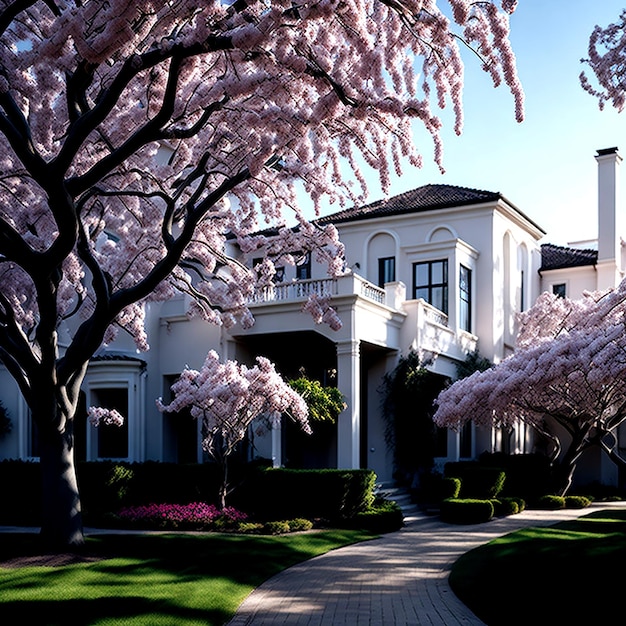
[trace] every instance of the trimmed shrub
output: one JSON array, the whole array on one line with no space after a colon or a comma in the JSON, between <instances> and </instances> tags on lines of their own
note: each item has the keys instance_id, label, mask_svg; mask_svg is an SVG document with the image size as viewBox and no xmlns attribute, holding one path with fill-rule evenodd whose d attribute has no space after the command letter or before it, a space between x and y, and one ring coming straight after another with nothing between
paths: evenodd
<instances>
[{"instance_id":1,"label":"trimmed shrub","mask_svg":"<svg viewBox=\"0 0 626 626\"><path fill-rule=\"evenodd\" d=\"M532 508L536 509L545 510L559 510L565 508L565 498L561 496L553 495L543 495L535 500Z\"/></svg>"},{"instance_id":2,"label":"trimmed shrub","mask_svg":"<svg viewBox=\"0 0 626 626\"><path fill-rule=\"evenodd\" d=\"M518 508L518 513L519 513L523 512L526 508L526 502L523 498L517 497L505 497L499 499L504 500L508 500L513 501L517 504Z\"/></svg>"},{"instance_id":3,"label":"trimmed shrub","mask_svg":"<svg viewBox=\"0 0 626 626\"><path fill-rule=\"evenodd\" d=\"M265 534L275 535L289 533L290 531L290 526L288 521L284 520L278 521L271 521L265 522L262 526L262 533Z\"/></svg>"},{"instance_id":4,"label":"trimmed shrub","mask_svg":"<svg viewBox=\"0 0 626 626\"><path fill-rule=\"evenodd\" d=\"M566 495L565 498L565 508L570 509L580 509L588 507L591 503L591 499L584 496L576 495Z\"/></svg>"},{"instance_id":5,"label":"trimmed shrub","mask_svg":"<svg viewBox=\"0 0 626 626\"><path fill-rule=\"evenodd\" d=\"M420 502L425 503L438 503L447 498L458 498L461 487L461 482L460 478L452 477L446 477L438 473L430 473L421 477L419 486L415 493L415 499Z\"/></svg>"},{"instance_id":6,"label":"trimmed shrub","mask_svg":"<svg viewBox=\"0 0 626 626\"><path fill-rule=\"evenodd\" d=\"M288 521L289 528L291 532L307 531L313 528L313 524L310 520L303 518L298 518L289 520Z\"/></svg>"},{"instance_id":7,"label":"trimmed shrub","mask_svg":"<svg viewBox=\"0 0 626 626\"><path fill-rule=\"evenodd\" d=\"M505 484L506 474L501 468L495 467L484 466L476 462L449 462L444 467L444 476L458 478L461 480L461 488L459 497L465 499L490 499L497 498L501 492Z\"/></svg>"},{"instance_id":8,"label":"trimmed shrub","mask_svg":"<svg viewBox=\"0 0 626 626\"><path fill-rule=\"evenodd\" d=\"M260 520L304 518L309 519L324 519L333 522L352 518L359 512L367 511L374 502L374 490L376 475L372 470L338 470L332 469L310 470L271 468L256 472L249 482L242 496L242 501L246 503L244 508L253 517Z\"/></svg>"},{"instance_id":9,"label":"trimmed shrub","mask_svg":"<svg viewBox=\"0 0 626 626\"><path fill-rule=\"evenodd\" d=\"M258 534L262 532L263 528L263 524L258 522L240 522L237 527L237 532L244 534Z\"/></svg>"},{"instance_id":10,"label":"trimmed shrub","mask_svg":"<svg viewBox=\"0 0 626 626\"><path fill-rule=\"evenodd\" d=\"M365 530L374 533L386 533L395 531L403 527L404 523L404 519L401 508L396 502L388 500L377 500L375 504L367 511L359 512L348 521L345 525L351 528L356 529Z\"/></svg>"},{"instance_id":11,"label":"trimmed shrub","mask_svg":"<svg viewBox=\"0 0 626 626\"><path fill-rule=\"evenodd\" d=\"M493 518L494 512L494 507L491 500L451 498L445 500L441 503L440 516L443 522L455 524L474 524L488 522Z\"/></svg>"},{"instance_id":12,"label":"trimmed shrub","mask_svg":"<svg viewBox=\"0 0 626 626\"><path fill-rule=\"evenodd\" d=\"M500 498L496 499L492 499L491 501L494 507L494 516L501 517L512 515L516 514L520 512L519 505L516 499L512 498Z\"/></svg>"}]
</instances>

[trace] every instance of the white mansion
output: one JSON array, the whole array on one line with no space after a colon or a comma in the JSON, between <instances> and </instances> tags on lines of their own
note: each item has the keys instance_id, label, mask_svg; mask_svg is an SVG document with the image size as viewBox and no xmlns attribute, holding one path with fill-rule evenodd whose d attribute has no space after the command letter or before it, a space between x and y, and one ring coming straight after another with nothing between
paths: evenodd
<instances>
[{"instance_id":1,"label":"white mansion","mask_svg":"<svg viewBox=\"0 0 626 626\"><path fill-rule=\"evenodd\" d=\"M296 377L303 368L308 377L339 386L348 406L334 427L324 427L308 444L288 429L253 438L247 454L270 459L277 465L353 468L372 467L381 482L392 480L393 454L386 446L379 388L382 379L410 349L436 355L431 370L454 379L457 365L471 350L496 363L512 352L516 335L515 314L529 307L544 289L575 298L587 290L600 289L619 284L624 273L624 248L617 221L624 209L618 205L618 171L621 158L615 148L598 151L598 241L583 248L540 244L546 233L500 193L445 185L427 185L386 200L323 217L318 222L335 224L345 247L349 274L330 280L313 261L285 268L282 282L251 305L256 322L249 331L236 327L228 331L185 317L186 303L183 298L148 307L146 329L152 350L138 355L131 341L122 339L98 354L91 363L84 384L85 404L115 407L128 417L122 429L84 427L77 431L79 456L88 460L112 458L129 461L201 462L199 425L188 417L159 413L154 399L168 396L169 386L186 366L199 369L209 348L216 350L222 357L251 363L258 354L268 356L287 379ZM13 381L0 365L0 399L12 419L13 429L0 440L0 458L35 458L37 451L26 408ZM439 463L501 449L500 433L475 429L460 435L450 432ZM300 309L310 293L329 295L344 324L338 332L316 324ZM618 484L617 469L590 455L584 462L584 472L609 484ZM513 452L532 452L532 435L520 427L508 444Z\"/></svg>"}]
</instances>

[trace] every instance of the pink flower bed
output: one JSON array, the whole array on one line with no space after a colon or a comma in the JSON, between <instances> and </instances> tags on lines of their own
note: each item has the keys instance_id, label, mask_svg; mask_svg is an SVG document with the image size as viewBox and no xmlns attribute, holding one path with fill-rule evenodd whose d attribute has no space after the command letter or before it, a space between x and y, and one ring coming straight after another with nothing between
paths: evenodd
<instances>
[{"instance_id":1,"label":"pink flower bed","mask_svg":"<svg viewBox=\"0 0 626 626\"><path fill-rule=\"evenodd\" d=\"M247 515L232 507L227 507L220 511L216 506L200 502L196 502L184 505L178 504L150 504L123 508L117 514L120 519L133 525L167 527L179 528L180 527L200 529L209 529L217 526L222 527L229 527L247 519Z\"/></svg>"}]
</instances>

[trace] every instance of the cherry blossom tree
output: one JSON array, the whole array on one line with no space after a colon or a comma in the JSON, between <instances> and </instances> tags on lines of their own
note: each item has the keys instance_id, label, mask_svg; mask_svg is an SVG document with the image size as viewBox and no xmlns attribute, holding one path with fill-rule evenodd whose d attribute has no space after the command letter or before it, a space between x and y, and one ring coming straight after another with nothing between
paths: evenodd
<instances>
[{"instance_id":1,"label":"cherry blossom tree","mask_svg":"<svg viewBox=\"0 0 626 626\"><path fill-rule=\"evenodd\" d=\"M626 103L626 10L623 10L616 22L606 27L596 26L590 37L588 52L589 57L581 61L588 65L594 75L597 86L593 84L585 72L581 73L580 78L582 86L585 90L598 99L600 110L608 102L621 113Z\"/></svg>"},{"instance_id":2,"label":"cherry blossom tree","mask_svg":"<svg viewBox=\"0 0 626 626\"><path fill-rule=\"evenodd\" d=\"M462 127L463 47L474 47L496 86L504 81L513 94L517 119L523 118L523 98L508 37L509 17L517 1L485 2L447 0L451 21L440 11L436 0L233 0L157 2L153 0L1 0L0 13L0 359L19 386L39 431L44 489L42 534L54 545L82 543L80 504L73 459L73 427L81 384L91 356L121 331L132 335L140 351L148 349L143 305L183 292L191 296L191 313L216 324L253 323L247 304L257 288L272 285L276 265L293 261L292 251L310 252L335 275L343 270L342 248L332 227L322 229L308 222L298 209L299 193L308 194L318 210L322 202L356 202L368 193L362 163L376 171L386 191L392 170L400 174L402 162L419 167L421 156L413 140L414 123L431 134L435 159L442 165L441 123L429 104L453 106L458 133ZM328 301L311 304L317 319L338 325ZM267 259L253 273L244 261L263 250ZM91 418L115 421L120 417L93 408ZM245 255L243 263L226 255L232 243ZM267 224L278 231L274 237L263 236ZM297 228L280 227L290 215Z\"/></svg>"},{"instance_id":3,"label":"cherry blossom tree","mask_svg":"<svg viewBox=\"0 0 626 626\"><path fill-rule=\"evenodd\" d=\"M557 490L564 495L571 485L577 463L585 451L596 445L619 465L626 466L618 451L617 429L626 419L626 280L617 288L604 293L589 293L579 300L560 298L547 292L541 295L533 307L521 315L516 352L493 368L455 382L439 395L434 420L439 425L457 429L470 420L479 426L494 427L510 427L519 421L529 424L552 443L551 457L556 466Z\"/></svg>"},{"instance_id":4,"label":"cherry blossom tree","mask_svg":"<svg viewBox=\"0 0 626 626\"><path fill-rule=\"evenodd\" d=\"M234 361L220 362L218 353L210 351L200 371L187 368L170 388L175 399L165 406L160 399L157 403L160 410L176 412L189 407L192 416L202 422L202 448L219 464L221 480L217 503L222 511L226 505L226 498L230 490L228 480L228 458L238 443L244 439L253 420L261 418L272 427L279 423L283 415L287 415L300 425L305 432L310 433L307 405L303 399L276 371L272 363L263 357L258 357L256 366L250 368Z\"/></svg>"}]
</instances>

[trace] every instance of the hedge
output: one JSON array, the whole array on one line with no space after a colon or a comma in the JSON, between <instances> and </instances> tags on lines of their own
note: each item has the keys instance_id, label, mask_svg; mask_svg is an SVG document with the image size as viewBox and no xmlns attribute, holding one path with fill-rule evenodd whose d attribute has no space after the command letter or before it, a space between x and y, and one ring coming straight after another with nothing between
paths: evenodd
<instances>
[{"instance_id":1,"label":"hedge","mask_svg":"<svg viewBox=\"0 0 626 626\"><path fill-rule=\"evenodd\" d=\"M344 520L369 509L374 501L375 472L368 470L298 470L266 469L255 463L231 467L230 475L236 487L227 503L263 521L300 518L311 519ZM216 505L218 474L215 464L183 464L152 462L129 463L103 461L77 463L77 474L85 523L96 526L107 514L113 513L123 507L159 503L182 504L200 501ZM0 462L0 524L37 525L41 524L41 479L39 463L12 460Z\"/></svg>"},{"instance_id":2,"label":"hedge","mask_svg":"<svg viewBox=\"0 0 626 626\"><path fill-rule=\"evenodd\" d=\"M494 515L494 506L491 500L450 498L443 501L440 508L440 516L442 521L455 524L476 524L490 521Z\"/></svg>"},{"instance_id":3,"label":"hedge","mask_svg":"<svg viewBox=\"0 0 626 626\"><path fill-rule=\"evenodd\" d=\"M325 519L331 521L350 519L359 513L367 511L373 505L376 474L371 470L349 470L327 469L310 470L296 469L268 468L256 472L247 483L243 497L246 503L246 510L251 516L259 519L303 517L309 519Z\"/></svg>"}]
</instances>

